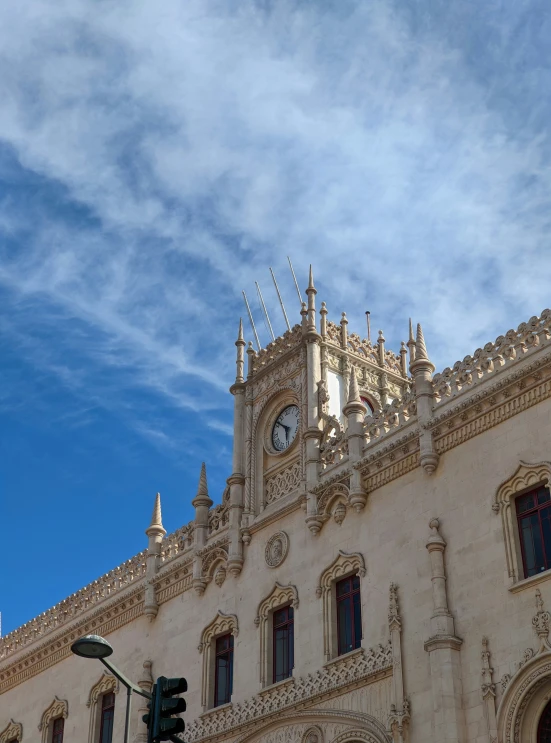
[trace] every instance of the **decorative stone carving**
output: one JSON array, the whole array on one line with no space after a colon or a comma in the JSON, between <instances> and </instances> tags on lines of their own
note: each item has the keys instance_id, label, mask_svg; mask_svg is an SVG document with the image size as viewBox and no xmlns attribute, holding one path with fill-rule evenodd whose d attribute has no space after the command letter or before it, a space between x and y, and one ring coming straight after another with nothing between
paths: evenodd
<instances>
[{"instance_id":1,"label":"decorative stone carving","mask_svg":"<svg viewBox=\"0 0 551 743\"><path fill-rule=\"evenodd\" d=\"M346 515L346 506L340 501L335 507L333 512L333 516L334 520L338 525L342 525Z\"/></svg>"},{"instance_id":2,"label":"decorative stone carving","mask_svg":"<svg viewBox=\"0 0 551 743\"><path fill-rule=\"evenodd\" d=\"M21 743L23 731L22 725L21 723L17 723L11 718L7 726L0 734L0 743L9 743L12 741L16 741L19 743Z\"/></svg>"},{"instance_id":3,"label":"decorative stone carving","mask_svg":"<svg viewBox=\"0 0 551 743\"><path fill-rule=\"evenodd\" d=\"M288 554L289 546L289 540L286 532L280 531L270 537L265 548L265 560L267 567L274 568L282 564Z\"/></svg>"},{"instance_id":4,"label":"decorative stone carving","mask_svg":"<svg viewBox=\"0 0 551 743\"><path fill-rule=\"evenodd\" d=\"M321 574L319 584L316 590L316 596L323 599L323 619L324 653L327 660L335 656L337 651L336 628L332 608L334 585L339 578L356 573L363 579L366 573L364 557L358 553L347 553L339 550L337 557L325 571Z\"/></svg>"},{"instance_id":5,"label":"decorative stone carving","mask_svg":"<svg viewBox=\"0 0 551 743\"><path fill-rule=\"evenodd\" d=\"M52 721L60 717L67 718L68 716L68 702L65 700L60 700L56 695L53 701L43 714L37 729L42 733L41 739L42 743L48 743L51 737L49 727Z\"/></svg>"},{"instance_id":6,"label":"decorative stone carving","mask_svg":"<svg viewBox=\"0 0 551 743\"><path fill-rule=\"evenodd\" d=\"M227 537L223 537L197 551L196 555L201 561L201 574L193 579L193 587L198 595L202 595L209 582L211 582L218 570L224 571L219 573L219 580L226 575L228 559L228 542ZM225 581L222 579L220 584L216 581L219 586Z\"/></svg>"},{"instance_id":7,"label":"decorative stone carving","mask_svg":"<svg viewBox=\"0 0 551 743\"><path fill-rule=\"evenodd\" d=\"M97 702L101 695L111 692L118 693L119 689L119 682L112 674L105 672L90 691L89 697L86 703L86 707L93 707Z\"/></svg>"},{"instance_id":8,"label":"decorative stone carving","mask_svg":"<svg viewBox=\"0 0 551 743\"><path fill-rule=\"evenodd\" d=\"M306 676L293 679L294 683L263 692L247 699L237 705L230 705L213 710L190 723L186 728L186 739L191 743L219 734L227 735L233 730L250 723L257 725L260 721L275 715L281 716L287 711L305 703L311 704L331 693L345 691L347 687L361 682L368 683L379 678L383 671L392 672L392 647L390 643L366 651L362 650L337 659L330 665ZM378 737L374 736L370 742L379 743L386 740L383 727L377 722ZM349 711L341 715L354 716ZM375 725L375 721L371 717L370 724Z\"/></svg>"},{"instance_id":9,"label":"decorative stone carving","mask_svg":"<svg viewBox=\"0 0 551 743\"><path fill-rule=\"evenodd\" d=\"M307 729L302 738L302 743L324 743L324 738L323 733L320 727L316 726L312 726Z\"/></svg>"},{"instance_id":10,"label":"decorative stone carving","mask_svg":"<svg viewBox=\"0 0 551 743\"><path fill-rule=\"evenodd\" d=\"M146 566L147 550L144 550L70 596L53 607L0 639L0 660L3 660L26 645L37 640L59 628L80 614L90 609L93 605L111 597L131 584L140 580L146 574Z\"/></svg>"},{"instance_id":11,"label":"decorative stone carving","mask_svg":"<svg viewBox=\"0 0 551 743\"><path fill-rule=\"evenodd\" d=\"M226 576L226 570L223 565L219 565L217 569L215 570L214 575L214 582L220 587L224 583Z\"/></svg>"},{"instance_id":12,"label":"decorative stone carving","mask_svg":"<svg viewBox=\"0 0 551 743\"><path fill-rule=\"evenodd\" d=\"M495 698L496 698L496 686L493 680L493 670L490 665L490 653L488 645L488 638L482 637L482 647L481 658L482 662L481 683L481 692L484 705L485 716L487 727L489 742L497 741L497 728Z\"/></svg>"},{"instance_id":13,"label":"decorative stone carving","mask_svg":"<svg viewBox=\"0 0 551 743\"><path fill-rule=\"evenodd\" d=\"M550 616L549 612L545 610L539 587L536 591L536 607L537 611L532 620L533 626L538 636L540 645L538 652L540 653L548 651L551 651L551 647L548 640L549 632Z\"/></svg>"},{"instance_id":14,"label":"decorative stone carving","mask_svg":"<svg viewBox=\"0 0 551 743\"><path fill-rule=\"evenodd\" d=\"M477 349L472 356L467 356L461 361L456 362L453 367L444 369L442 373L434 375L433 386L436 398L436 405L444 403L448 398L458 395L465 387L469 387L484 379L489 375L511 363L531 349L547 343L551 337L551 310L545 309L539 318L535 316L526 323L521 323L516 331L511 329L503 336L499 336L494 343L487 343L483 349Z\"/></svg>"},{"instance_id":15,"label":"decorative stone carving","mask_svg":"<svg viewBox=\"0 0 551 743\"><path fill-rule=\"evenodd\" d=\"M517 534L517 522L514 510L514 501L515 495L537 485L542 484L549 488L551 481L551 462L544 462L531 464L522 460L512 476L501 484L496 492L492 506L493 512L501 514L502 524L504 535L508 573L512 583L520 580L523 576L522 562L520 558Z\"/></svg>"},{"instance_id":16,"label":"decorative stone carving","mask_svg":"<svg viewBox=\"0 0 551 743\"><path fill-rule=\"evenodd\" d=\"M265 503L268 505L296 490L300 486L301 478L301 471L300 462L297 460L288 466L272 474L267 475L265 481Z\"/></svg>"},{"instance_id":17,"label":"decorative stone carving","mask_svg":"<svg viewBox=\"0 0 551 743\"><path fill-rule=\"evenodd\" d=\"M230 632L234 637L238 637L238 621L236 616L232 614L225 614L219 610L216 616L210 624L203 630L198 647L198 651L203 654L202 673L202 687L201 703L204 710L211 706L213 697L214 681L212 674L214 646L215 639Z\"/></svg>"}]
</instances>

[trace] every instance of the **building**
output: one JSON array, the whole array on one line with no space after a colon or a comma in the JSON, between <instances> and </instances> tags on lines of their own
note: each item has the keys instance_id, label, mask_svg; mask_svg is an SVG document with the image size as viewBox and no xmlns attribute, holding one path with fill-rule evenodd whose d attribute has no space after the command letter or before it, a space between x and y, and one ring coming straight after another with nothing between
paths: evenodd
<instances>
[{"instance_id":1,"label":"building","mask_svg":"<svg viewBox=\"0 0 551 743\"><path fill-rule=\"evenodd\" d=\"M146 550L0 640L0 743L104 743L123 739L125 693L99 663L72 656L69 645L87 632L106 636L116 649L116 664L146 690L157 675L188 677L185 741L192 743L382 743L399 742L540 743L551 740L551 648L549 641L551 598L551 311L547 310L435 376L420 325L396 354L386 349L382 332L374 344L349 331L345 314L338 325L328 321L324 302L317 311L311 273L301 322L259 352L246 346L241 325L238 334L232 474L219 504L213 505L204 466L194 500L195 520L167 536L162 525L160 497L155 501ZM144 699L134 696L130 740L145 742Z\"/></svg>"}]
</instances>

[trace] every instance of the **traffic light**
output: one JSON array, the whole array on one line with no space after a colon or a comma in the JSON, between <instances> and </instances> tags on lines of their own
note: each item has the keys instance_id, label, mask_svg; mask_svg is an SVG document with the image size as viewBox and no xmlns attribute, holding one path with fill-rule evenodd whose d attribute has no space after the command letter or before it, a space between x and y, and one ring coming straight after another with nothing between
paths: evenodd
<instances>
[{"instance_id":1,"label":"traffic light","mask_svg":"<svg viewBox=\"0 0 551 743\"><path fill-rule=\"evenodd\" d=\"M180 718L171 717L186 710L186 704L184 699L172 697L187 691L187 682L185 678L168 678L161 676L157 680L152 689L152 698L148 706L150 712L142 717L148 728L148 743L158 743L162 741L172 739L176 734L184 731L186 723Z\"/></svg>"}]
</instances>

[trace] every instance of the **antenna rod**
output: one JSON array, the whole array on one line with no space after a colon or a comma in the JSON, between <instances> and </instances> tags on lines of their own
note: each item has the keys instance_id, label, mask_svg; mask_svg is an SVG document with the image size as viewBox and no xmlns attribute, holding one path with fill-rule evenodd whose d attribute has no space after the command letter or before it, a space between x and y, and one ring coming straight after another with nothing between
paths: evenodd
<instances>
[{"instance_id":1,"label":"antenna rod","mask_svg":"<svg viewBox=\"0 0 551 743\"><path fill-rule=\"evenodd\" d=\"M244 290L242 292L243 296L246 307L251 325L252 329L256 342L258 350L260 352L261 348L258 336L252 315L246 295Z\"/></svg>"},{"instance_id":2,"label":"antenna rod","mask_svg":"<svg viewBox=\"0 0 551 743\"><path fill-rule=\"evenodd\" d=\"M275 288L278 296L281 307L288 330L292 330L291 329L285 309L279 289L276 281L275 274L270 266L270 270Z\"/></svg>"},{"instance_id":3,"label":"antenna rod","mask_svg":"<svg viewBox=\"0 0 551 743\"><path fill-rule=\"evenodd\" d=\"M366 311L365 314L366 314L367 324L367 336L368 342L371 342L370 323L370 311Z\"/></svg>"},{"instance_id":4,"label":"antenna rod","mask_svg":"<svg viewBox=\"0 0 551 743\"><path fill-rule=\"evenodd\" d=\"M289 255L288 257L287 255L289 264L294 281L297 293L301 307L303 301L295 274L293 268Z\"/></svg>"},{"instance_id":5,"label":"antenna rod","mask_svg":"<svg viewBox=\"0 0 551 743\"><path fill-rule=\"evenodd\" d=\"M255 281L255 283L260 302L265 315L271 336L274 342L275 338L271 323L268 314L262 295L258 282Z\"/></svg>"}]
</instances>

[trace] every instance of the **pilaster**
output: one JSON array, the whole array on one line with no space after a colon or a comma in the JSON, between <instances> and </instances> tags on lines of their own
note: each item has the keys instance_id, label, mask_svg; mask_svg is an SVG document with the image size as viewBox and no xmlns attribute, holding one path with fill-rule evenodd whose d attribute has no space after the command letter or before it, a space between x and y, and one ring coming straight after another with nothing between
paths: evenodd
<instances>
[{"instance_id":1,"label":"pilaster","mask_svg":"<svg viewBox=\"0 0 551 743\"><path fill-rule=\"evenodd\" d=\"M462 677L459 651L463 641L455 635L454 619L448 607L446 588L446 577L444 559L446 543L439 532L439 520L435 518L430 521L431 534L426 544L431 563L433 610L430 620L431 636L424 646L430 657L430 666L433 702L433 740L438 741L446 741L450 743L466 743L466 730L462 702Z\"/></svg>"}]
</instances>

